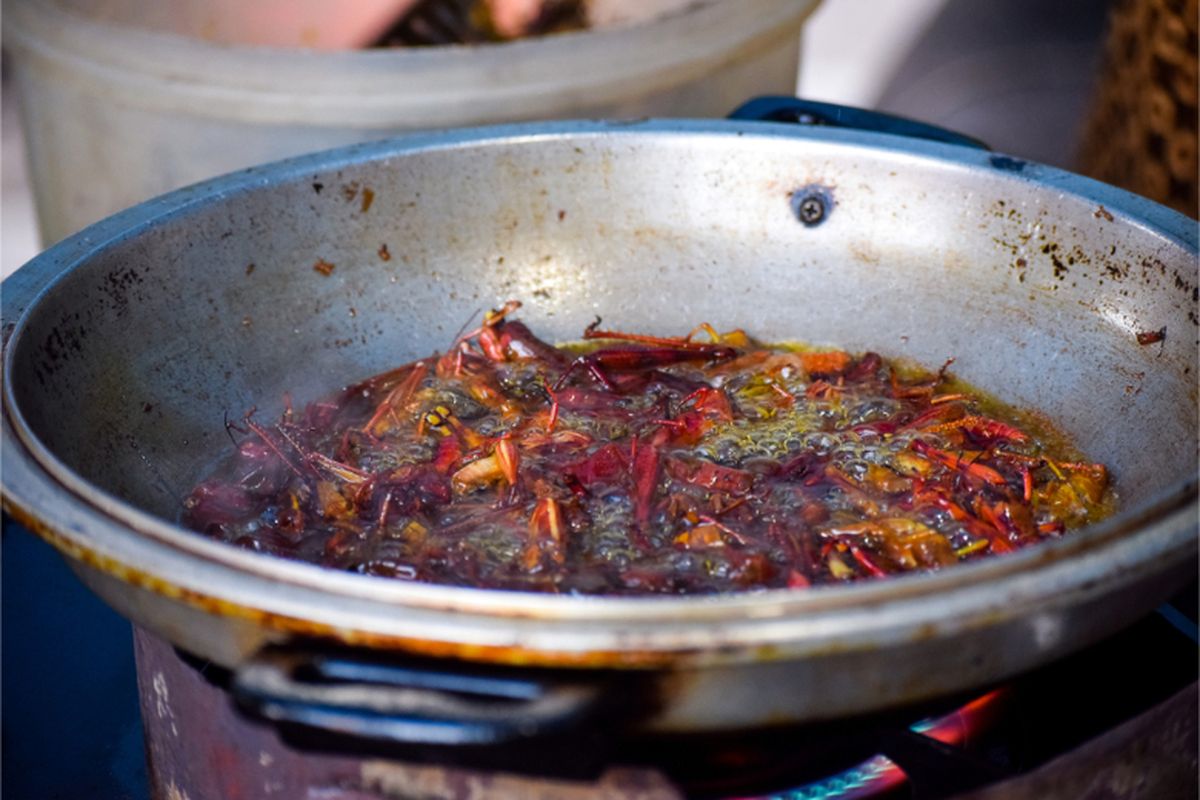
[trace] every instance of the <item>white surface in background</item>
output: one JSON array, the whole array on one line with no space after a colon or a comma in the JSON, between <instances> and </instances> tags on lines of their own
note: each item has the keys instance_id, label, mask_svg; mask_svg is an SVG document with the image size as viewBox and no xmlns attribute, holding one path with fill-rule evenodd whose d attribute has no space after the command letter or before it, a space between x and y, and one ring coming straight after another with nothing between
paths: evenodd
<instances>
[{"instance_id":1,"label":"white surface in background","mask_svg":"<svg viewBox=\"0 0 1200 800\"><path fill-rule=\"evenodd\" d=\"M798 96L809 99L870 108L874 107L892 75L919 36L948 0L824 0L804 28Z\"/></svg>"},{"instance_id":2,"label":"white surface in background","mask_svg":"<svg viewBox=\"0 0 1200 800\"><path fill-rule=\"evenodd\" d=\"M35 255L39 249L34 208L26 172L23 141L21 135L17 108L10 91L0 92L0 277L6 277Z\"/></svg>"}]
</instances>

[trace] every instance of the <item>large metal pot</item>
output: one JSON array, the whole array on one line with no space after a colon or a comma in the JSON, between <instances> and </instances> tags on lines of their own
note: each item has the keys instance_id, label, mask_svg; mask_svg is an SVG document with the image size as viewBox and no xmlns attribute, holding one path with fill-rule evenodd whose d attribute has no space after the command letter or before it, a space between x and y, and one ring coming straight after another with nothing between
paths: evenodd
<instances>
[{"instance_id":1,"label":"large metal pot","mask_svg":"<svg viewBox=\"0 0 1200 800\"><path fill-rule=\"evenodd\" d=\"M975 149L881 134L726 121L557 123L443 133L347 148L248 170L159 198L106 220L41 255L4 283L4 507L59 548L86 583L122 613L184 649L229 667L246 696L304 699L287 661L263 655L265 646L308 636L367 649L521 667L561 667L579 686L595 675L636 675L649 693L635 726L651 731L689 731L820 719L873 710L995 681L1081 647L1143 614L1194 572L1196 554L1197 360L1197 244L1195 223L1138 197L1070 174ZM420 585L339 573L244 552L202 538L173 525L186 489L229 444L221 422L257 404L264 416L278 412L286 389L298 402L444 346L475 312L514 297L527 301L522 317L547 338L574 338L598 312L611 326L676 334L706 320L721 328L744 326L760 337L834 343L937 364L953 355L959 376L1010 401L1045 412L1112 471L1125 510L1106 524L1019 553L932 574L845 587L696 598L575 598ZM570 692L532 700L530 731L575 703ZM402 691L380 707L413 715ZM1136 334L1165 328L1165 340L1141 345ZM336 266L328 277L312 269L318 258Z\"/></svg>"}]
</instances>

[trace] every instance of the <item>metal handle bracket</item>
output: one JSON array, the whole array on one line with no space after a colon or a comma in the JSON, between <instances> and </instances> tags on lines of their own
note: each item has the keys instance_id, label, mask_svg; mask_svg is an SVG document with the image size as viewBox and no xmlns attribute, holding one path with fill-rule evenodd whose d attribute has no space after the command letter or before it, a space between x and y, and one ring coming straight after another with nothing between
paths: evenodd
<instances>
[{"instance_id":1,"label":"metal handle bracket","mask_svg":"<svg viewBox=\"0 0 1200 800\"><path fill-rule=\"evenodd\" d=\"M526 740L580 725L599 716L606 687L603 682L531 670L475 669L465 665L415 660L397 660L371 654L272 645L235 671L230 689L242 710L277 723L295 725L361 739L397 744L490 745Z\"/></svg>"},{"instance_id":2,"label":"metal handle bracket","mask_svg":"<svg viewBox=\"0 0 1200 800\"><path fill-rule=\"evenodd\" d=\"M729 119L740 120L782 122L810 125L817 125L893 134L986 150L991 149L978 139L933 125L871 110L786 96L764 96L748 100L729 115Z\"/></svg>"}]
</instances>

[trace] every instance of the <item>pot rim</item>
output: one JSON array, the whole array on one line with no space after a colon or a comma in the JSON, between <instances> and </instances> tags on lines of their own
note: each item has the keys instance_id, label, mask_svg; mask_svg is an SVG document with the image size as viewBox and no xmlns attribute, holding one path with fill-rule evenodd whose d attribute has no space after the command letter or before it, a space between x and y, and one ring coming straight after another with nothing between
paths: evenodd
<instances>
[{"instance_id":1,"label":"pot rim","mask_svg":"<svg viewBox=\"0 0 1200 800\"><path fill-rule=\"evenodd\" d=\"M4 418L0 442L5 446L4 505L67 554L130 583L221 613L272 619L281 627L296 629L288 620L319 624L321 633L351 639L356 634L425 638L483 647L515 641L512 632L495 630L497 619L529 623L519 643L523 651L691 652L718 646L730 651L778 644L789 652L831 646L831 634L845 648L868 638L929 636L1015 616L1033 605L1060 602L1073 592L1090 592L1099 580L1123 580L1115 570L1133 564L1130 574L1173 565L1196 548L1196 475L1185 475L1149 503L1065 538L941 572L799 592L783 589L712 596L666 597L565 596L412 583L348 573L245 551L205 539L96 489L55 457L28 427L13 394L12 344L20 339L28 313L67 273L107 246L234 193L350 164L423 152L589 136L707 136L746 142L755 138L821 141L852 149L886 150L960 169L996 172L1099 204L1115 217L1195 254L1197 227L1182 215L1133 194L1064 171L969 148L866 132L804 128L785 124L702 120L650 120L630 123L588 121L524 124L448 131L335 149L232 173L150 200L91 226L39 255L4 283ZM943 620L946 605L963 602L962 615ZM398 618L396 608L419 614Z\"/></svg>"}]
</instances>

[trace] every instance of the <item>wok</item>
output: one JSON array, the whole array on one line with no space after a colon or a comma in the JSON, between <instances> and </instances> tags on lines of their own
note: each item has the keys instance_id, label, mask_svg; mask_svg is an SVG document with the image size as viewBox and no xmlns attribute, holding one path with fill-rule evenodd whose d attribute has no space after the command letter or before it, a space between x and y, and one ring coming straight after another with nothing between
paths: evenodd
<instances>
[{"instance_id":1,"label":"wok","mask_svg":"<svg viewBox=\"0 0 1200 800\"><path fill-rule=\"evenodd\" d=\"M1071 174L978 149L879 133L736 121L552 122L440 133L345 148L239 172L158 198L103 221L41 254L4 283L4 507L59 549L82 580L121 613L183 649L231 669L237 695L271 717L346 728L350 713L369 709L375 734L416 741L492 741L548 730L593 708L608 678L637 678L641 701L629 725L648 732L700 731L819 720L876 710L994 682L1084 646L1148 612L1194 572L1196 555L1197 361L1197 240L1195 223L1144 199ZM762 339L825 343L938 365L951 356L960 377L1009 401L1044 412L1112 472L1124 510L1102 525L1018 553L942 571L850 586L712 597L626 598L551 596L417 584L328 571L227 547L176 527L181 497L229 444L222 423L256 405L265 419L280 412L285 390L298 403L444 346L473 314L513 297L525 300L522 318L547 339L574 339L598 313L609 327L677 335L706 320L721 329L743 326ZM476 665L493 665L510 683L494 691L473 683ZM356 693L346 663L357 664L373 691ZM338 643L354 651L322 656L311 642ZM1136 334L1163 330L1163 340L1141 345ZM433 673L402 659L436 658ZM335 267L329 276L312 269L318 258Z\"/></svg>"}]
</instances>

